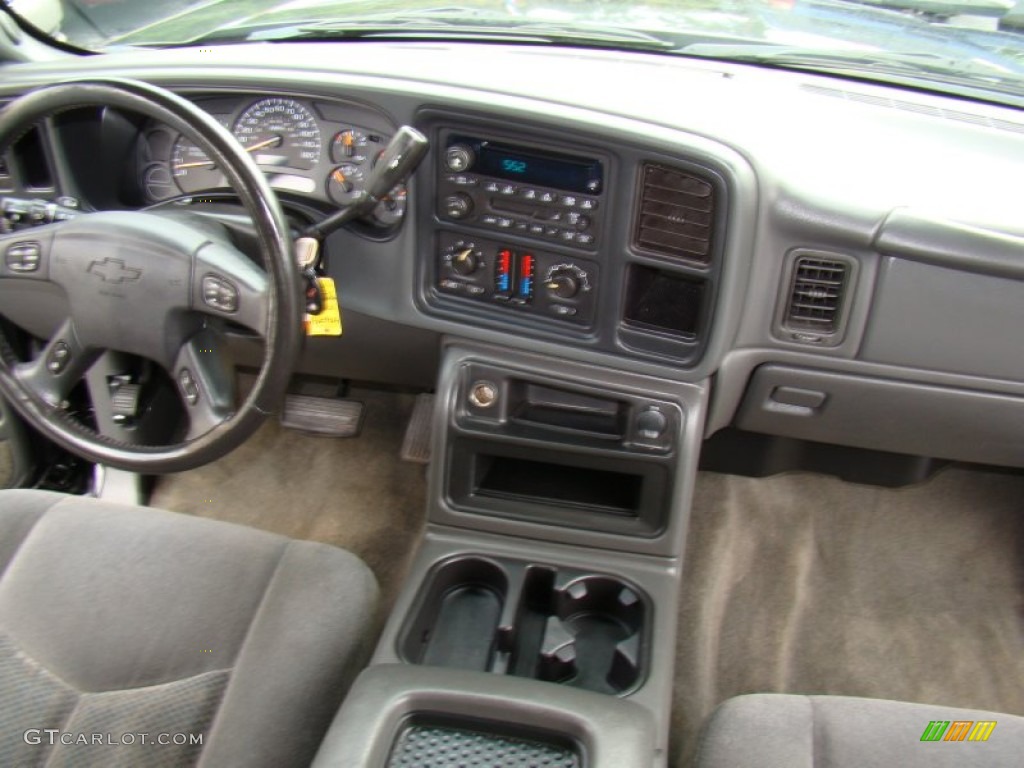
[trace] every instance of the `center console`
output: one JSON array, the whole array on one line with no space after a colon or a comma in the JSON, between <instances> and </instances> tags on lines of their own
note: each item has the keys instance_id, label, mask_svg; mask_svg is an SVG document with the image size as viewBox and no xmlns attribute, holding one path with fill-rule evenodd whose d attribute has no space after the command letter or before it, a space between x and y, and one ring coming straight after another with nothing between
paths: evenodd
<instances>
[{"instance_id":1,"label":"center console","mask_svg":"<svg viewBox=\"0 0 1024 768\"><path fill-rule=\"evenodd\" d=\"M434 414L427 531L366 672L349 695L321 752L322 765L450 765L481 754L493 765L662 766L666 761L674 662L680 564L706 404L704 387L450 339L445 346Z\"/></svg>"},{"instance_id":2,"label":"center console","mask_svg":"<svg viewBox=\"0 0 1024 768\"><path fill-rule=\"evenodd\" d=\"M504 334L515 346L446 338L434 401L426 533L367 670L350 695L320 756L349 753L371 761L322 764L451 765L475 755L490 765L663 766L667 760L681 563L707 404L707 383L687 383L670 374L698 365L708 340L723 263L729 185L711 157L701 162L661 155L641 146L582 137L569 147L553 128L523 129L475 116L424 108L419 125L437 148L420 179L431 192L417 201L417 308L452 323L452 328L484 328ZM533 340L596 353L623 366L602 365L530 352Z\"/></svg>"}]
</instances>

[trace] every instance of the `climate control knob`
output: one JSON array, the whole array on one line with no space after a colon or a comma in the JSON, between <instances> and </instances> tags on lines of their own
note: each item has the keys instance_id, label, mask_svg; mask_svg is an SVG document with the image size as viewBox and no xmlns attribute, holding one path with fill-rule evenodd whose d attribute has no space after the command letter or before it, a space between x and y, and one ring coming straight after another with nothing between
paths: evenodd
<instances>
[{"instance_id":1,"label":"climate control knob","mask_svg":"<svg viewBox=\"0 0 1024 768\"><path fill-rule=\"evenodd\" d=\"M562 299L570 299L576 296L580 290L580 286L579 282L575 276L567 273L562 273L554 276L546 283L545 287L552 296Z\"/></svg>"},{"instance_id":2,"label":"climate control knob","mask_svg":"<svg viewBox=\"0 0 1024 768\"><path fill-rule=\"evenodd\" d=\"M480 253L471 248L465 248L452 255L451 262L451 267L454 272L461 276L469 276L476 272L480 265Z\"/></svg>"},{"instance_id":3,"label":"climate control knob","mask_svg":"<svg viewBox=\"0 0 1024 768\"><path fill-rule=\"evenodd\" d=\"M473 211L473 201L466 193L456 193L447 197L444 201L444 210L447 217L453 219L463 219L468 217Z\"/></svg>"}]
</instances>

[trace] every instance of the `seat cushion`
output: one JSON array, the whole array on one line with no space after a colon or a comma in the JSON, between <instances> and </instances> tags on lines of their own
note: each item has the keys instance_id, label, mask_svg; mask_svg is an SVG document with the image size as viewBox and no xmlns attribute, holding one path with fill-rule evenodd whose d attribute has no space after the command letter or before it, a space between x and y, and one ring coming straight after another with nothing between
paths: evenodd
<instances>
[{"instance_id":1,"label":"seat cushion","mask_svg":"<svg viewBox=\"0 0 1024 768\"><path fill-rule=\"evenodd\" d=\"M275 766L308 763L369 650L369 636L375 620L377 589L373 575L355 555L322 544L294 540L244 527L157 510L33 491L4 491L0 493L0 705L0 764L174 765ZM154 746L118 736L144 733L186 743ZM22 738L27 730L60 729L56 742L47 734ZM105 744L80 744L99 733Z\"/></svg>"},{"instance_id":2,"label":"seat cushion","mask_svg":"<svg viewBox=\"0 0 1024 768\"><path fill-rule=\"evenodd\" d=\"M1024 717L974 710L854 697L758 694L735 697L718 706L703 729L696 759L697 768L892 768L950 768L967 766L1020 767L1024 750Z\"/></svg>"}]
</instances>

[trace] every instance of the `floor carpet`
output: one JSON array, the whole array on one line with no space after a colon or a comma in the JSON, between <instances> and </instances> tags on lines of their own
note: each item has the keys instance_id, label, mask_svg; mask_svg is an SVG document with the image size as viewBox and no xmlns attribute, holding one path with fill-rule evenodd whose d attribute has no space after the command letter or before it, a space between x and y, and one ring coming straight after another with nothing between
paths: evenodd
<instances>
[{"instance_id":1,"label":"floor carpet","mask_svg":"<svg viewBox=\"0 0 1024 768\"><path fill-rule=\"evenodd\" d=\"M339 546L358 554L372 568L380 584L385 611L395 599L424 525L426 502L425 466L399 461L402 438L415 401L415 395L355 389L350 396L364 403L363 429L360 437L340 439L320 437L282 428L275 422L268 422L248 442L224 458L194 471L158 478L149 501L153 506L242 524L296 538L320 541Z\"/></svg>"},{"instance_id":2,"label":"floor carpet","mask_svg":"<svg viewBox=\"0 0 1024 768\"><path fill-rule=\"evenodd\" d=\"M825 476L797 473L759 480L702 472L698 483L685 565L678 640L671 751L678 767L690 764L699 726L719 702L747 691L853 695L980 708L1024 716L1024 557L1024 480L1022 476L949 468L920 486L896 490L851 484Z\"/></svg>"}]
</instances>

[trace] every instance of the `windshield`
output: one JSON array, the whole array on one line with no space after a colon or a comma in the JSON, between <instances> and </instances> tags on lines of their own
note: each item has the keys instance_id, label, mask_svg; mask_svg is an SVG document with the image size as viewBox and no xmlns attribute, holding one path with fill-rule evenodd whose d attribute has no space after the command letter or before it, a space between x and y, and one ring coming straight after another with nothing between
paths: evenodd
<instances>
[{"instance_id":1,"label":"windshield","mask_svg":"<svg viewBox=\"0 0 1024 768\"><path fill-rule=\"evenodd\" d=\"M466 40L538 45L568 45L718 59L880 80L1024 106L1024 0L586 0L477 0L448 4L432 0L44 0L3 0L9 8L42 33L85 50L100 51L133 46L199 46L295 40Z\"/></svg>"}]
</instances>

